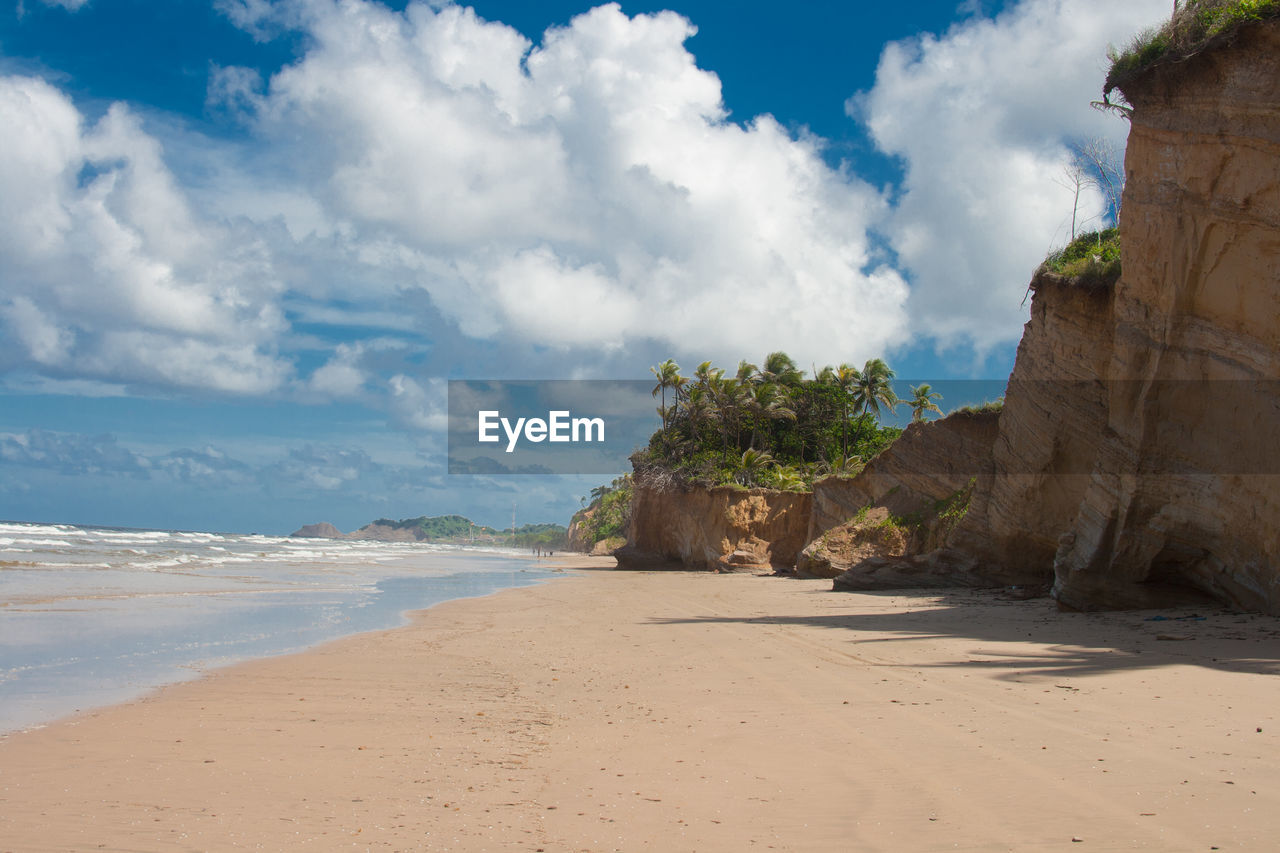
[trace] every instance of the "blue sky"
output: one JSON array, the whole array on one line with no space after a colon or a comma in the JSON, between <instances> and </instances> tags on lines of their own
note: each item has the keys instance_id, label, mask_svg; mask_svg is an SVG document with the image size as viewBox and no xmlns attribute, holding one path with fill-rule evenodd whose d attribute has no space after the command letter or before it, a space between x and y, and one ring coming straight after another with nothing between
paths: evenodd
<instances>
[{"instance_id":1,"label":"blue sky","mask_svg":"<svg viewBox=\"0 0 1280 853\"><path fill-rule=\"evenodd\" d=\"M598 478L449 476L444 461L446 379L640 378L667 356L689 369L707 358L727 366L783 348L805 367L885 357L903 378L1006 378L1027 311L1022 301L1030 274L1048 249L1064 242L1072 211L1062 175L1072 144L1098 137L1122 148L1125 123L1089 108L1106 70L1105 50L1168 14L1168 0L972 0L905 4L685 2L592 6L585 2L376 3L360 0L21 0L0 14L0 413L0 519L281 533L323 519L349 530L373 518L459 512L495 527L518 521L565 521ZM1081 216L1100 214L1101 197L1085 193Z\"/></svg>"}]
</instances>

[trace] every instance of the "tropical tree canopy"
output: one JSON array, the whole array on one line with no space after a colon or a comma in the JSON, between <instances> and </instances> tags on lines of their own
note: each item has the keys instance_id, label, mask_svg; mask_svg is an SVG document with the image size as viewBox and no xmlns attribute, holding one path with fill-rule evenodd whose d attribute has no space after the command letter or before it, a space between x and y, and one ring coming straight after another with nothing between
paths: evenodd
<instances>
[{"instance_id":1,"label":"tropical tree canopy","mask_svg":"<svg viewBox=\"0 0 1280 853\"><path fill-rule=\"evenodd\" d=\"M691 378L680 377L678 367L670 359L651 369L657 380L652 393L663 396L663 429L652 438L648 449L632 457L638 468L654 465L683 479L708 484L764 485L776 488L809 488L816 477L852 475L901 432L899 428L880 426L879 416L899 402L892 389L893 372L882 359L870 359L860 371L848 364L824 368L809 380L785 352L769 353L759 367L743 359L731 375L708 360L699 365ZM666 406L666 393L674 392L673 405Z\"/></svg>"}]
</instances>

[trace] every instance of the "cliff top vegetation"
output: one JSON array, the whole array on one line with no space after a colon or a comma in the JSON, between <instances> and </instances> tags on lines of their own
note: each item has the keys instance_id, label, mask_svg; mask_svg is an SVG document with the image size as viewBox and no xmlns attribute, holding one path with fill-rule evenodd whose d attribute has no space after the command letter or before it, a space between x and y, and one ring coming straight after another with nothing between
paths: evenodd
<instances>
[{"instance_id":1,"label":"cliff top vegetation","mask_svg":"<svg viewBox=\"0 0 1280 853\"><path fill-rule=\"evenodd\" d=\"M1183 0L1176 4L1172 17L1164 25L1139 33L1123 51L1112 51L1112 64L1104 84L1104 97L1131 82L1155 66L1183 61L1205 50L1230 41L1243 25L1280 16L1280 0Z\"/></svg>"},{"instance_id":2,"label":"cliff top vegetation","mask_svg":"<svg viewBox=\"0 0 1280 853\"><path fill-rule=\"evenodd\" d=\"M1038 272L1046 272L1068 280L1075 285L1091 289L1102 289L1112 287L1121 275L1121 253L1120 234L1117 226L1081 234L1065 247L1049 254Z\"/></svg>"},{"instance_id":3,"label":"cliff top vegetation","mask_svg":"<svg viewBox=\"0 0 1280 853\"><path fill-rule=\"evenodd\" d=\"M632 476L627 474L613 480L611 484L598 486L591 491L591 501L588 505L586 495L581 498L585 507L573 516L571 528L576 525L576 539L588 550L598 542L606 540L619 540L619 544L625 539L629 525L633 492Z\"/></svg>"},{"instance_id":4,"label":"cliff top vegetation","mask_svg":"<svg viewBox=\"0 0 1280 853\"><path fill-rule=\"evenodd\" d=\"M814 480L823 476L856 474L866 461L888 445L902 432L901 428L880 425L880 416L904 402L912 408L915 421L939 410L935 402L940 396L927 385L916 386L911 400L899 400L892 386L895 374L882 359L870 359L859 369L848 364L824 368L808 379L785 352L769 353L761 366L742 361L733 375L704 361L690 377L680 375L680 367L669 360L651 369L658 381L652 392L661 399L662 428L652 435L648 446L631 457L638 476L651 482L662 478L676 484L757 486L802 491L810 489Z\"/></svg>"}]
</instances>

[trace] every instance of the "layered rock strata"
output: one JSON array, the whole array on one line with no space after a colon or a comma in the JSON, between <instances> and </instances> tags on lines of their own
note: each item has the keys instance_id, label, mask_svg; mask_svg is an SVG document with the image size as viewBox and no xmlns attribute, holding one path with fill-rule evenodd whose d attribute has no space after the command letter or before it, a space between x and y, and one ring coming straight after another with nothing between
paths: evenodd
<instances>
[{"instance_id":1,"label":"layered rock strata","mask_svg":"<svg viewBox=\"0 0 1280 853\"><path fill-rule=\"evenodd\" d=\"M1177 65L1158 66L1123 87L1134 113L1126 157L1127 184L1121 221L1124 275L1115 295L1112 318L1114 344L1105 374L1107 419L1091 475L1075 519L1055 556L1055 596L1072 607L1139 606L1180 594L1202 594L1242 607L1280 614L1280 467L1273 456L1280 433L1280 104L1280 21L1243 26L1229 46L1205 52Z\"/></svg>"},{"instance_id":2,"label":"layered rock strata","mask_svg":"<svg viewBox=\"0 0 1280 853\"><path fill-rule=\"evenodd\" d=\"M837 589L983 584L1048 585L1062 604L1079 609L1158 606L1204 600L1280 615L1280 340L1280 20L1244 25L1232 38L1182 62L1157 66L1123 86L1133 109L1121 222L1123 277L1112 287L1091 287L1043 273L1034 278L1032 306L999 418L967 422L953 417L911 428L856 478L817 483L807 519L797 496L773 508L761 494L759 518L775 518L750 528L726 521L731 492L637 493L631 552L698 566L712 566L745 544L777 566L796 553L801 571L838 576ZM807 549L794 546L797 528L806 527Z\"/></svg>"},{"instance_id":3,"label":"layered rock strata","mask_svg":"<svg viewBox=\"0 0 1280 853\"><path fill-rule=\"evenodd\" d=\"M728 487L678 489L659 489L637 476L627 545L613 553L622 568L682 568L698 570L729 570L767 567L791 569L805 543L813 498L812 494L762 489L745 490Z\"/></svg>"}]
</instances>

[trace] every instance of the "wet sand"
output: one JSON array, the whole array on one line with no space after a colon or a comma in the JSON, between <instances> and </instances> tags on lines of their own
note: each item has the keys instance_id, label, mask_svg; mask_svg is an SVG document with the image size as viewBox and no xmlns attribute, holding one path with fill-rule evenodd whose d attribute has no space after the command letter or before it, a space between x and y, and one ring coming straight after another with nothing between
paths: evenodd
<instances>
[{"instance_id":1,"label":"wet sand","mask_svg":"<svg viewBox=\"0 0 1280 853\"><path fill-rule=\"evenodd\" d=\"M620 851L1271 850L1280 832L1280 620L1263 616L1171 611L1094 615L1058 613L1050 600L1006 601L993 592L835 594L828 582L753 576L591 570L599 561L569 558L579 570L538 586L435 606L404 628L346 638L300 654L237 665L132 702L0 739L0 850L439 850Z\"/></svg>"}]
</instances>

